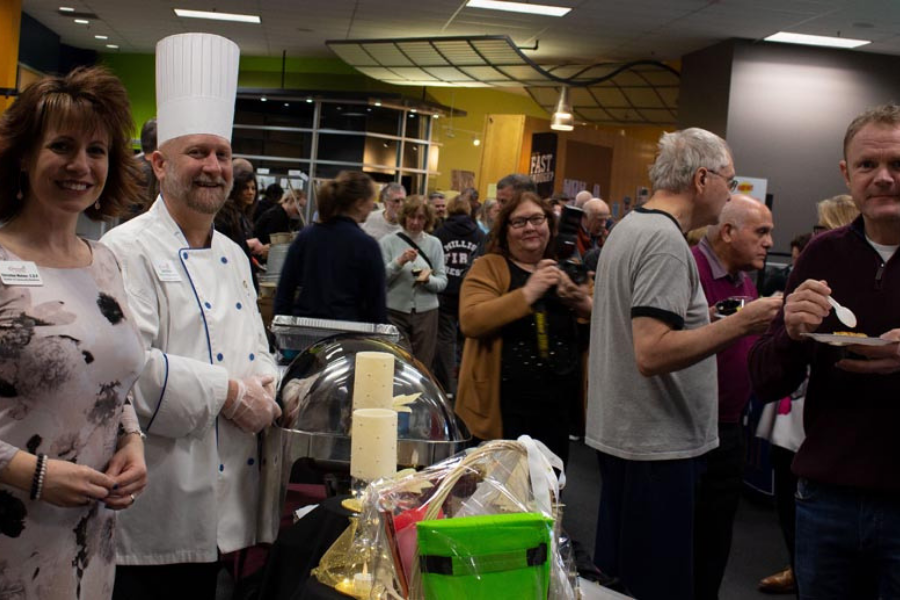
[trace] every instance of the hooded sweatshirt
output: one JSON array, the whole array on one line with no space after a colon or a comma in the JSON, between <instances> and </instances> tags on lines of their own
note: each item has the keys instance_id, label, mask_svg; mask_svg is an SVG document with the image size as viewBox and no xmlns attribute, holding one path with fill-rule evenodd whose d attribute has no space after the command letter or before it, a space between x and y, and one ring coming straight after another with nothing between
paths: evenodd
<instances>
[{"instance_id":1,"label":"hooded sweatshirt","mask_svg":"<svg viewBox=\"0 0 900 600\"><path fill-rule=\"evenodd\" d=\"M441 310L454 313L458 313L458 301L460 288L465 274L475 257L475 253L484 236L477 224L467 215L452 215L445 220L443 225L433 233L443 245L448 284L440 295Z\"/></svg>"}]
</instances>

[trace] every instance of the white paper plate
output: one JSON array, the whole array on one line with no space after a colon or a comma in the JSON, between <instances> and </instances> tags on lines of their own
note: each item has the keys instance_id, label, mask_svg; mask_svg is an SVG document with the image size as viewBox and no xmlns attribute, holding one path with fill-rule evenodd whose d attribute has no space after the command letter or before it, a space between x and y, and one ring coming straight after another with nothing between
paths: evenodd
<instances>
[{"instance_id":1,"label":"white paper plate","mask_svg":"<svg viewBox=\"0 0 900 600\"><path fill-rule=\"evenodd\" d=\"M879 338L867 337L858 337L819 333L804 333L803 336L811 338L818 342L825 343L834 346L847 346L851 345L874 346L884 346L898 343L898 342Z\"/></svg>"}]
</instances>

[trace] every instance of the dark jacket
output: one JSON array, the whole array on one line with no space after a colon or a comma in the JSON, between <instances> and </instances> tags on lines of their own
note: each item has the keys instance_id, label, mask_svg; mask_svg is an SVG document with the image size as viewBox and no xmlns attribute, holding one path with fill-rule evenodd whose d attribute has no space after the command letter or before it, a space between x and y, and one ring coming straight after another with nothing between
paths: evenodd
<instances>
[{"instance_id":1,"label":"dark jacket","mask_svg":"<svg viewBox=\"0 0 900 600\"><path fill-rule=\"evenodd\" d=\"M433 233L442 242L448 279L448 284L440 295L441 309L456 314L458 310L458 300L461 284L466 272L474 260L476 251L485 235L470 216L464 215L454 215L447 218L442 226Z\"/></svg>"},{"instance_id":2,"label":"dark jacket","mask_svg":"<svg viewBox=\"0 0 900 600\"><path fill-rule=\"evenodd\" d=\"M254 230L256 236L262 244L269 244L271 240L271 234L286 232L290 232L296 230L300 222L293 222L288 214L282 205L278 204L265 212L255 223Z\"/></svg>"},{"instance_id":3,"label":"dark jacket","mask_svg":"<svg viewBox=\"0 0 900 600\"><path fill-rule=\"evenodd\" d=\"M802 383L809 365L810 375L803 418L806 438L793 463L793 470L798 476L823 483L900 494L900 478L896 475L900 461L900 438L897 434L900 419L900 373L885 375L856 374L835 368L835 363L845 356L846 350L808 340L794 341L786 334L783 310L751 350L749 360L752 384L759 397L765 401L774 401L789 395ZM850 225L820 235L813 239L798 259L785 288L786 296L807 279L826 280L836 300L853 311L859 320L855 331L875 337L900 326L900 261L896 253L886 264L865 238L862 217ZM819 327L817 332L828 333L848 330L837 319L832 311Z\"/></svg>"},{"instance_id":4,"label":"dark jacket","mask_svg":"<svg viewBox=\"0 0 900 600\"><path fill-rule=\"evenodd\" d=\"M346 217L337 217L325 223L316 223L303 229L291 245L283 265L274 303L274 314L374 323L388 323L386 304L386 273L379 244L361 229L355 221Z\"/></svg>"}]
</instances>

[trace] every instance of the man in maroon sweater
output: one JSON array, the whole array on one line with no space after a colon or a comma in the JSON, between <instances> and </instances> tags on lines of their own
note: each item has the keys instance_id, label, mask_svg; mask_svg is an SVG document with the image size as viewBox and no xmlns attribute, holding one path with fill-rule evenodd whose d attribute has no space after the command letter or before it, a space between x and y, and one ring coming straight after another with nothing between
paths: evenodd
<instances>
[{"instance_id":1,"label":"man in maroon sweater","mask_svg":"<svg viewBox=\"0 0 900 600\"><path fill-rule=\"evenodd\" d=\"M695 536L694 589L696 600L716 600L730 552L733 522L740 498L744 449L740 421L751 394L750 378L747 366L747 355L757 336L741 337L717 353L718 395L718 431L720 446L707 454L707 468L701 478L695 509L694 532ZM763 268L768 250L773 244L771 233L774 227L771 212L762 202L745 195L733 195L722 211L717 225L709 227L707 234L692 251L711 313L711 321L719 317L715 304L728 298L740 297L771 305L773 314L781 304L781 298L758 298L757 288L745 272Z\"/></svg>"},{"instance_id":2,"label":"man in maroon sweater","mask_svg":"<svg viewBox=\"0 0 900 600\"><path fill-rule=\"evenodd\" d=\"M750 352L752 386L763 400L773 401L789 394L803 379L809 365L810 375L804 415L806 438L792 465L799 480L796 496L796 573L801 599L900 598L900 357L900 260L895 255L900 242L900 106L884 105L863 113L850 124L845 137L841 172L861 215L853 224L816 236L801 254L787 283L785 308ZM828 333L850 329L837 320L828 301L829 294L854 312L859 322L853 331L894 341L881 347L853 346L838 348L815 342L804 335L811 332Z\"/></svg>"}]
</instances>

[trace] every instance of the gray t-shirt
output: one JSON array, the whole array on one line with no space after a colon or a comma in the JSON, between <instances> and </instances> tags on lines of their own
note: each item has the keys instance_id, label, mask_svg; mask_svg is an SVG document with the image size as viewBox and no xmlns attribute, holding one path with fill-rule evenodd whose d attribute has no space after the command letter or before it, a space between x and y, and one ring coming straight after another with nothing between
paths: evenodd
<instances>
[{"instance_id":1,"label":"gray t-shirt","mask_svg":"<svg viewBox=\"0 0 900 600\"><path fill-rule=\"evenodd\" d=\"M664 321L675 329L695 329L709 324L708 306L690 249L674 217L665 212L637 209L615 226L605 245L598 264L591 330L586 444L598 450L627 460L665 460L689 458L701 455L718 446L717 427L717 377L715 356L708 357L687 368L660 376L646 377L640 374L636 364L632 326L632 317L647 316Z\"/></svg>"},{"instance_id":2,"label":"gray t-shirt","mask_svg":"<svg viewBox=\"0 0 900 600\"><path fill-rule=\"evenodd\" d=\"M391 223L386 220L384 210L374 211L368 215L366 221L361 224L361 228L368 234L377 240L395 232L401 231L401 227L399 223Z\"/></svg>"}]
</instances>

